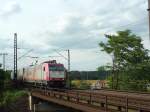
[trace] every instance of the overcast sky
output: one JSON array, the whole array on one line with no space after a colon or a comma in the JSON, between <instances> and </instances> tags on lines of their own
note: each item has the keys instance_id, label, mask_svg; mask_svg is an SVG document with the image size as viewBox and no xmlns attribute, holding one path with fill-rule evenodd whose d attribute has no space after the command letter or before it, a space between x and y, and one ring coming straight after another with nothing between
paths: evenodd
<instances>
[{"instance_id":1,"label":"overcast sky","mask_svg":"<svg viewBox=\"0 0 150 112\"><path fill-rule=\"evenodd\" d=\"M0 52L7 52L8 54L6 62L7 68L13 68L13 36L16 31L18 35L18 47L22 49L18 49L18 55L21 56L32 49L32 51L26 56L39 56L39 63L45 60L54 59L58 60L58 62L64 63L67 68L67 60L62 57L47 57L50 56L60 56L53 50L55 49L67 58L67 53L66 49L70 49L71 55L71 70L96 70L97 67L111 62L111 56L105 53L100 51L98 44L101 40L102 41L106 42L104 34L111 34L119 30L131 29L134 33L142 37L144 46L150 50L150 45L148 37L148 21L147 4L147 0L0 0ZM19 67L27 66L36 60L26 57L24 57L18 61ZM2 61L2 56L0 59L0 64Z\"/></svg>"}]
</instances>

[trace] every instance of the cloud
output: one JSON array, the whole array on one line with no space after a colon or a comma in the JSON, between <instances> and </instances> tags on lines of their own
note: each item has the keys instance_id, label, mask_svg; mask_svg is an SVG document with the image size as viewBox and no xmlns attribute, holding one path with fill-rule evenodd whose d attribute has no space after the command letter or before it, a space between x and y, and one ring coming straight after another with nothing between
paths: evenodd
<instances>
[{"instance_id":1,"label":"cloud","mask_svg":"<svg viewBox=\"0 0 150 112\"><path fill-rule=\"evenodd\" d=\"M17 2L12 1L7 3L6 3L2 8L0 11L0 17L2 17L6 18L14 14L16 14L20 12L21 12L22 8L21 7Z\"/></svg>"},{"instance_id":2,"label":"cloud","mask_svg":"<svg viewBox=\"0 0 150 112\"><path fill-rule=\"evenodd\" d=\"M99 8L98 7L96 12L91 15L86 15L79 12L73 13L68 13L63 15L55 21L57 25L54 25L53 30L49 29L46 31L40 34L40 36L46 40L44 44L49 44L54 47L62 48L66 49L70 48L71 49L86 49L97 48L100 41L105 41L104 38L104 34L108 33L115 32L118 30L122 30L129 29L133 30L134 33L140 35L144 32L146 32L148 27L147 23L148 23L146 16L146 12L147 13L144 6L145 6L145 2L139 2L133 1L135 2L129 2L123 7L119 7L116 5L120 4L124 4L125 1L123 0L121 2L117 3L117 2L113 3L112 2L113 0L108 2L104 2L105 6L109 6L111 4L115 6L109 8L107 8L103 6ZM109 10L113 9L113 7L114 7L121 8L118 10L114 10L114 12ZM139 9L135 9L135 4L139 6ZM107 10L105 14L103 9ZM142 12L144 15L141 17ZM124 10L124 13L120 12ZM131 10L126 10L129 8Z\"/></svg>"},{"instance_id":3,"label":"cloud","mask_svg":"<svg viewBox=\"0 0 150 112\"><path fill-rule=\"evenodd\" d=\"M14 18L16 22L9 20L10 25L4 25L11 28L10 29L11 32L14 28L16 31L21 30L25 36L21 36L23 41L17 46L21 47L30 48L25 50L19 51L20 55L24 54L26 52L30 49L35 49L28 55L37 56L47 56L53 54L53 49L70 49L71 51L72 69L80 69L84 70L88 69L93 70L99 65L103 65L109 61L111 63L111 58L101 51L100 54L92 53L93 49L99 50L100 49L98 45L99 41L107 41L104 36L104 34L109 34L114 33L119 30L131 29L134 33L142 37L145 47L148 48L148 30L147 5L147 0L118 0L120 1L112 0L87 0L85 3L85 0L77 0L73 1L67 0L61 0L48 2L50 0L39 2L35 5L34 2L22 0L21 2L8 2L4 5L0 11L0 17L6 18L18 13L24 9L23 13L21 13L21 18ZM8 47L7 42L0 45L1 49ZM49 4L55 4L55 7L49 7ZM19 21L21 21L21 26L17 26ZM58 8L57 5L62 7ZM6 40L0 40L1 42ZM59 60L61 63L62 59Z\"/></svg>"},{"instance_id":4,"label":"cloud","mask_svg":"<svg viewBox=\"0 0 150 112\"><path fill-rule=\"evenodd\" d=\"M63 17L59 18L58 19L58 23L56 23L55 30L51 31L47 30L48 31L39 34L39 37L44 38L45 38L45 44L53 46L54 48L73 49L85 49L94 48L98 46L98 43L94 43L97 42L97 38L99 38L97 32L93 32L97 29L98 29L98 25L95 24L97 24L96 20L97 19L93 20L84 16L78 15L74 15L68 14ZM96 18L94 15L93 19ZM93 23L94 22L96 23Z\"/></svg>"},{"instance_id":5,"label":"cloud","mask_svg":"<svg viewBox=\"0 0 150 112\"><path fill-rule=\"evenodd\" d=\"M11 40L6 38L0 38L0 43L1 41L0 46L0 50L3 51L7 49L10 49L11 48L10 44L11 46Z\"/></svg>"}]
</instances>

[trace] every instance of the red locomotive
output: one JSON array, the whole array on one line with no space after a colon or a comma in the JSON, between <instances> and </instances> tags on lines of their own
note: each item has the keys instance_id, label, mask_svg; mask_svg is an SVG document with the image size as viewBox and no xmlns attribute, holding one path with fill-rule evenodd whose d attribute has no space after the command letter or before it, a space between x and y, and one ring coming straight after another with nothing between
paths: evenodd
<instances>
[{"instance_id":1,"label":"red locomotive","mask_svg":"<svg viewBox=\"0 0 150 112\"><path fill-rule=\"evenodd\" d=\"M53 61L48 61L44 62L39 65L32 66L18 70L17 78L18 80L22 80L24 82L31 83L35 85L42 85L52 87L63 87L65 86L66 78L66 71L63 64L57 63L56 64L56 60L51 60Z\"/></svg>"}]
</instances>

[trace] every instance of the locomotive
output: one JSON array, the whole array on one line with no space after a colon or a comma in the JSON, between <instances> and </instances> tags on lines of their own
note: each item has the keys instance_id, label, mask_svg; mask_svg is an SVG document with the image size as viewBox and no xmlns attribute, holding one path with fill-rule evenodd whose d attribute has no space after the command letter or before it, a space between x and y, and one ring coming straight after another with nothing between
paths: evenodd
<instances>
[{"instance_id":1,"label":"locomotive","mask_svg":"<svg viewBox=\"0 0 150 112\"><path fill-rule=\"evenodd\" d=\"M66 73L67 73L65 68L63 64L57 63L56 60L52 60L50 61L46 61L38 65L36 65L20 69L17 72L17 80L22 81L22 82L36 85L40 85L50 87L65 87L66 83Z\"/></svg>"}]
</instances>

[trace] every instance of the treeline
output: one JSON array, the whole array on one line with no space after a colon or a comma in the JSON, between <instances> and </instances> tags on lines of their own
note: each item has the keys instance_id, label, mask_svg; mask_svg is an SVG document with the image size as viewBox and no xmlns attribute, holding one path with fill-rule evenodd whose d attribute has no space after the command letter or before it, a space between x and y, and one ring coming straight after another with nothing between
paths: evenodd
<instances>
[{"instance_id":1,"label":"treeline","mask_svg":"<svg viewBox=\"0 0 150 112\"><path fill-rule=\"evenodd\" d=\"M9 80L10 82L10 71L3 71L1 68L0 71L0 91L3 91L5 88L5 82L6 84Z\"/></svg>"},{"instance_id":2,"label":"treeline","mask_svg":"<svg viewBox=\"0 0 150 112\"><path fill-rule=\"evenodd\" d=\"M27 93L25 91L21 90L17 89L19 88L14 88L13 84L10 77L11 71L3 71L1 68L0 71L0 112L11 112L10 108L13 108L8 105L13 104L14 104L15 101L21 97L27 95Z\"/></svg>"},{"instance_id":3,"label":"treeline","mask_svg":"<svg viewBox=\"0 0 150 112\"><path fill-rule=\"evenodd\" d=\"M103 80L107 79L110 73L110 71L104 71L106 70L102 71L71 71L69 77L71 80Z\"/></svg>"}]
</instances>

